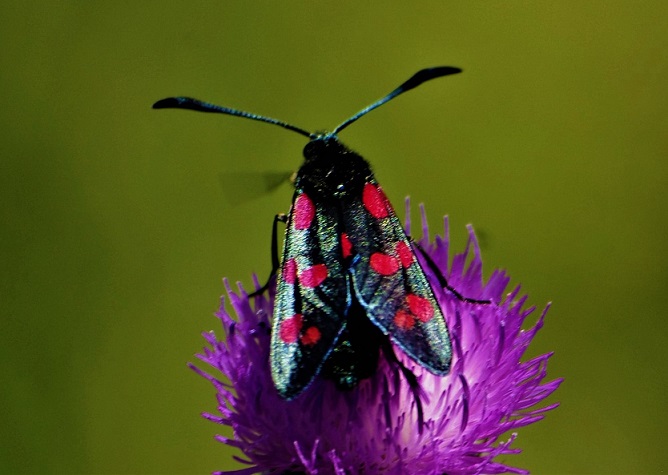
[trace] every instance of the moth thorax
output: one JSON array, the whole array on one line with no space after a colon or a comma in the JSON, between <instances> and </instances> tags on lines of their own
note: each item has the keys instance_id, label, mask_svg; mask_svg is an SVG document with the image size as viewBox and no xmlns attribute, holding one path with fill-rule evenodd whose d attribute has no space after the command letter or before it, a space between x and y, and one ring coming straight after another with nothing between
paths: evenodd
<instances>
[{"instance_id":1,"label":"moth thorax","mask_svg":"<svg viewBox=\"0 0 668 475\"><path fill-rule=\"evenodd\" d=\"M364 185L372 175L369 165L360 155L349 149L344 145L333 135L324 135L309 142L304 149L305 161L298 173L295 186L323 199L329 199L355 197L361 196Z\"/></svg>"}]
</instances>

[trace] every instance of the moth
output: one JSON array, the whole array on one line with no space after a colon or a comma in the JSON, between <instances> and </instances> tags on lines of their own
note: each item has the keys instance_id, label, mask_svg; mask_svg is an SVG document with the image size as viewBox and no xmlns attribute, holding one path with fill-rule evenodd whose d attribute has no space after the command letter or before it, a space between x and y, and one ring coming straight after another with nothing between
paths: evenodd
<instances>
[{"instance_id":1,"label":"moth","mask_svg":"<svg viewBox=\"0 0 668 475\"><path fill-rule=\"evenodd\" d=\"M366 160L341 142L337 134L370 111L429 80L461 72L460 68L443 66L421 70L386 96L357 113L330 132L313 133L278 120L185 97L168 98L154 103L154 109L177 108L239 116L278 125L308 137L309 141L303 151L304 161L296 175L292 206L288 216L278 214L274 221L272 255L272 277L278 270L278 278L271 337L270 364L274 385L284 399L293 399L304 391L317 375L333 380L339 388L350 389L375 373L381 352L404 373L416 397L420 421L422 417L416 378L394 355L390 341L399 347L410 359L434 374L443 375L449 373L452 357L452 347L443 312L416 255L416 246L408 237ZM276 226L279 221L287 222L282 261L279 267ZM460 299L475 303L487 303L481 300L466 299L449 286L434 264L424 255L443 287L447 287ZM271 276L268 284L254 294L263 292L272 280Z\"/></svg>"}]
</instances>

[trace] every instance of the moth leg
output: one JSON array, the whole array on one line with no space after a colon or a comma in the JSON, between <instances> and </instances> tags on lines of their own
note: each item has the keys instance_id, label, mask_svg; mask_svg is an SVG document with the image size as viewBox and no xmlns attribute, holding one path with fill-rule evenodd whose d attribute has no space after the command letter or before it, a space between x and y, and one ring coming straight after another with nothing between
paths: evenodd
<instances>
[{"instance_id":1,"label":"moth leg","mask_svg":"<svg viewBox=\"0 0 668 475\"><path fill-rule=\"evenodd\" d=\"M440 286L447 289L459 300L467 303L480 304L488 304L493 303L488 299L483 300L468 298L463 296L453 287L448 284L447 280L436 264L426 251L415 241L409 237L409 240L421 254L425 260L430 270L435 274L439 281Z\"/></svg>"},{"instance_id":2,"label":"moth leg","mask_svg":"<svg viewBox=\"0 0 668 475\"><path fill-rule=\"evenodd\" d=\"M265 284L259 289L249 294L249 297L254 297L263 294L269 287L274 277L280 266L278 254L278 223L280 222L287 223L287 214L280 213L275 215L272 227L271 255L272 263L272 267L268 278Z\"/></svg>"},{"instance_id":3,"label":"moth leg","mask_svg":"<svg viewBox=\"0 0 668 475\"><path fill-rule=\"evenodd\" d=\"M421 389L417 378L414 373L405 366L397 357L389 339L385 339L382 345L382 349L386 359L392 364L397 365L404 377L408 383L414 398L416 405L418 420L418 430L421 435L424 422L423 409L420 397L420 391Z\"/></svg>"}]
</instances>

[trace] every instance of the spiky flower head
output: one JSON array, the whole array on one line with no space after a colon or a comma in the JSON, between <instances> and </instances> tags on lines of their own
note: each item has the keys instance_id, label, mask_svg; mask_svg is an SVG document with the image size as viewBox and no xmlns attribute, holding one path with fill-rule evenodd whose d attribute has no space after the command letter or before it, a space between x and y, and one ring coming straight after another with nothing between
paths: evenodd
<instances>
[{"instance_id":1,"label":"spiky flower head","mask_svg":"<svg viewBox=\"0 0 668 475\"><path fill-rule=\"evenodd\" d=\"M447 320L453 344L453 362L449 375L436 376L409 360L397 349L396 354L416 376L420 384L425 424L418 430L415 396L396 368L381 357L376 374L351 391L340 391L332 382L318 378L298 397L290 401L282 399L274 387L269 367L270 335L274 293L250 299L242 286L235 292L225 283L235 318L226 310L224 296L217 315L223 325L223 337L219 338L212 332L203 334L209 345L198 357L223 375L213 376L191 366L216 386L219 414L204 413L205 418L231 428L234 437L216 436L219 441L240 450L246 458L235 458L249 467L240 470L217 472L221 474L248 475L256 473L325 475L390 474L418 475L524 473L528 471L494 461L497 456L521 452L511 446L517 434L501 439L504 433L538 421L558 404L538 405L562 383L560 379L544 382L550 353L522 362L522 356L544 321L547 307L531 328L523 330L521 325L534 308L523 309L527 296L521 296L519 287L504 295L510 277L498 269L483 283L480 249L471 226L466 250L450 260L448 222L446 217L444 235L430 241L423 210L423 236L419 243L437 264L451 286L467 297L492 300L492 304L482 305L462 302L446 289L440 289L429 268L425 268ZM407 217L406 228L410 233L410 222Z\"/></svg>"}]
</instances>

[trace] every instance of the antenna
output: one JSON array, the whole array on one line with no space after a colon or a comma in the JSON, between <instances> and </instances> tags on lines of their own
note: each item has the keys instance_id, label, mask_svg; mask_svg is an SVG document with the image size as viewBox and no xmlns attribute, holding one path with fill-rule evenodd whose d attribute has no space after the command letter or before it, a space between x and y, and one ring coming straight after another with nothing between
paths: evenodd
<instances>
[{"instance_id":1,"label":"antenna","mask_svg":"<svg viewBox=\"0 0 668 475\"><path fill-rule=\"evenodd\" d=\"M459 68L446 66L423 69L417 72L409 79L383 98L368 106L335 128L332 134L336 135L339 132L367 113L389 101L395 97L416 87L429 80L448 75L456 74L463 71Z\"/></svg>"},{"instance_id":2,"label":"antenna","mask_svg":"<svg viewBox=\"0 0 668 475\"><path fill-rule=\"evenodd\" d=\"M153 109L178 108L210 113L216 113L237 116L277 125L284 128L298 133L311 139L317 138L319 134L312 133L283 121L239 110L221 106L187 97L172 97L160 100L153 104ZM394 90L384 97L363 109L334 129L333 136L372 110L391 100L395 97L416 87L429 80L444 76L460 73L461 68L446 66L440 66L420 70Z\"/></svg>"},{"instance_id":3,"label":"antenna","mask_svg":"<svg viewBox=\"0 0 668 475\"><path fill-rule=\"evenodd\" d=\"M153 104L152 108L157 109L172 108L193 110L201 112L218 113L242 117L250 119L274 124L293 131L312 139L316 137L316 135L285 122L275 119L243 111L225 107L187 97L173 97L160 100Z\"/></svg>"}]
</instances>

